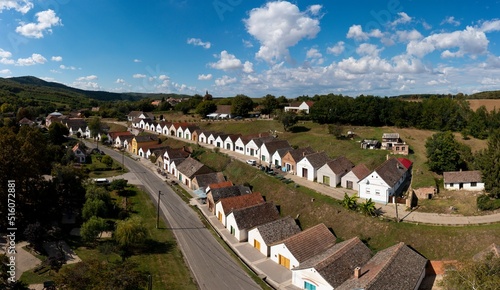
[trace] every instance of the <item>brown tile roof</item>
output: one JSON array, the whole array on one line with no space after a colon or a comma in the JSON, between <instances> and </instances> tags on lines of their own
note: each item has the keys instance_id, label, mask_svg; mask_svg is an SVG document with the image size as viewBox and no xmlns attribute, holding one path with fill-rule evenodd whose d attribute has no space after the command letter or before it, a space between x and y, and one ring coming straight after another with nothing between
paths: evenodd
<instances>
[{"instance_id":1,"label":"brown tile roof","mask_svg":"<svg viewBox=\"0 0 500 290\"><path fill-rule=\"evenodd\" d=\"M304 157L302 158L307 158L308 162L313 166L313 168L317 169L324 165L331 160L325 152L318 152L316 153L315 153L307 155Z\"/></svg>"},{"instance_id":2,"label":"brown tile roof","mask_svg":"<svg viewBox=\"0 0 500 290\"><path fill-rule=\"evenodd\" d=\"M242 135L240 134L231 134L227 136L226 139L226 141L228 137L233 143L237 141L239 137L240 138Z\"/></svg>"},{"instance_id":3,"label":"brown tile roof","mask_svg":"<svg viewBox=\"0 0 500 290\"><path fill-rule=\"evenodd\" d=\"M219 199L228 197L241 195L245 194L249 194L252 192L249 187L248 187L241 185L233 185L235 186L231 186L218 188L211 189L209 194L211 194L213 199L214 203L217 203Z\"/></svg>"},{"instance_id":4,"label":"brown tile roof","mask_svg":"<svg viewBox=\"0 0 500 290\"><path fill-rule=\"evenodd\" d=\"M217 109L216 109L215 113L220 114L231 114L231 107L233 106L229 105L217 105Z\"/></svg>"},{"instance_id":5,"label":"brown tile roof","mask_svg":"<svg viewBox=\"0 0 500 290\"><path fill-rule=\"evenodd\" d=\"M248 207L235 210L232 211L234 218L239 229L250 229L256 226L275 220L279 219L279 213L276 207L273 203L269 203L265 202L260 204Z\"/></svg>"},{"instance_id":6,"label":"brown tile roof","mask_svg":"<svg viewBox=\"0 0 500 290\"><path fill-rule=\"evenodd\" d=\"M335 244L336 238L332 232L322 223L303 231L284 240L282 242L297 260L300 264L301 263L312 257L321 253L327 249Z\"/></svg>"},{"instance_id":7,"label":"brown tile roof","mask_svg":"<svg viewBox=\"0 0 500 290\"><path fill-rule=\"evenodd\" d=\"M142 151L146 153L149 150L153 151L154 150L159 150L166 149L169 147L163 144L146 144L144 145L138 146L138 149L141 149L142 147Z\"/></svg>"},{"instance_id":8,"label":"brown tile roof","mask_svg":"<svg viewBox=\"0 0 500 290\"><path fill-rule=\"evenodd\" d=\"M146 135L139 135L134 137L133 139L135 139L137 143L145 142L156 141L158 140L158 136L157 135L153 135L150 134Z\"/></svg>"},{"instance_id":9,"label":"brown tile roof","mask_svg":"<svg viewBox=\"0 0 500 290\"><path fill-rule=\"evenodd\" d=\"M352 276L354 269L368 262L372 256L371 250L357 237L351 239L334 245L323 252L313 257L302 263L298 267L293 269L294 270L313 268L335 289Z\"/></svg>"},{"instance_id":10,"label":"brown tile roof","mask_svg":"<svg viewBox=\"0 0 500 290\"><path fill-rule=\"evenodd\" d=\"M131 137L135 136L129 131L124 131L122 132L109 132L109 134L111 138L111 139L115 140L118 136L133 136Z\"/></svg>"},{"instance_id":11,"label":"brown tile roof","mask_svg":"<svg viewBox=\"0 0 500 290\"><path fill-rule=\"evenodd\" d=\"M225 214L227 215L233 211L239 209L248 207L260 204L265 202L261 194L257 192L252 192L254 193L238 196L229 197L220 199L219 201L221 204Z\"/></svg>"},{"instance_id":12,"label":"brown tile roof","mask_svg":"<svg viewBox=\"0 0 500 290\"><path fill-rule=\"evenodd\" d=\"M369 175L371 172L366 166L365 164L358 164L358 165L351 169L351 170L357 178L361 180L362 179Z\"/></svg>"},{"instance_id":13,"label":"brown tile roof","mask_svg":"<svg viewBox=\"0 0 500 290\"><path fill-rule=\"evenodd\" d=\"M337 290L359 289L372 290L385 289L398 290L417 289L420 278L425 269L428 260L401 242L398 244L379 252L366 264L361 266L360 277L356 278L353 276L337 288Z\"/></svg>"},{"instance_id":14,"label":"brown tile roof","mask_svg":"<svg viewBox=\"0 0 500 290\"><path fill-rule=\"evenodd\" d=\"M182 148L166 148L165 154L167 154L170 159L173 159L186 158L189 156L189 152L187 152Z\"/></svg>"},{"instance_id":15,"label":"brown tile roof","mask_svg":"<svg viewBox=\"0 0 500 290\"><path fill-rule=\"evenodd\" d=\"M303 157L314 153L314 150L310 147L306 147L304 148L300 148L290 151L289 152L294 161L296 162L300 161Z\"/></svg>"},{"instance_id":16,"label":"brown tile roof","mask_svg":"<svg viewBox=\"0 0 500 290\"><path fill-rule=\"evenodd\" d=\"M205 188L210 184L216 184L220 182L224 182L225 178L222 172L211 172L213 173L202 174L196 175L194 178L199 187L203 187Z\"/></svg>"},{"instance_id":17,"label":"brown tile roof","mask_svg":"<svg viewBox=\"0 0 500 290\"><path fill-rule=\"evenodd\" d=\"M265 143L261 146L265 146L267 150L270 154L271 156L279 149L286 148L290 148L290 145L287 140L278 140L274 139L274 140L267 142L263 142Z\"/></svg>"},{"instance_id":18,"label":"brown tile roof","mask_svg":"<svg viewBox=\"0 0 500 290\"><path fill-rule=\"evenodd\" d=\"M472 182L481 182L482 180L482 176L480 171L458 171L454 172L443 172L444 182L445 183L453 183Z\"/></svg>"},{"instance_id":19,"label":"brown tile roof","mask_svg":"<svg viewBox=\"0 0 500 290\"><path fill-rule=\"evenodd\" d=\"M276 150L281 158L285 156L289 151L293 150L293 148L291 147L287 147L289 148L281 148L277 150Z\"/></svg>"},{"instance_id":20,"label":"brown tile roof","mask_svg":"<svg viewBox=\"0 0 500 290\"><path fill-rule=\"evenodd\" d=\"M408 169L395 158L390 158L374 170L391 188L400 180L403 175Z\"/></svg>"},{"instance_id":21,"label":"brown tile roof","mask_svg":"<svg viewBox=\"0 0 500 290\"><path fill-rule=\"evenodd\" d=\"M283 240L300 232L301 230L299 226L297 225L295 220L289 216L283 218L260 225L256 227L265 243L268 245L274 244Z\"/></svg>"},{"instance_id":22,"label":"brown tile roof","mask_svg":"<svg viewBox=\"0 0 500 290\"><path fill-rule=\"evenodd\" d=\"M336 158L333 160L329 161L326 163L335 174L338 175L342 173L348 173L354 166L354 164L344 156L339 156L341 157Z\"/></svg>"},{"instance_id":23,"label":"brown tile roof","mask_svg":"<svg viewBox=\"0 0 500 290\"><path fill-rule=\"evenodd\" d=\"M233 186L233 183L230 181L223 181L225 182L212 183L207 186L211 189L215 189L220 188Z\"/></svg>"},{"instance_id":24,"label":"brown tile roof","mask_svg":"<svg viewBox=\"0 0 500 290\"><path fill-rule=\"evenodd\" d=\"M195 158L187 157L183 162L178 165L177 166L177 171L178 171L184 175L191 179L192 178L196 175L199 174L204 174L208 173L213 172L211 169L202 163L194 159Z\"/></svg>"}]
</instances>

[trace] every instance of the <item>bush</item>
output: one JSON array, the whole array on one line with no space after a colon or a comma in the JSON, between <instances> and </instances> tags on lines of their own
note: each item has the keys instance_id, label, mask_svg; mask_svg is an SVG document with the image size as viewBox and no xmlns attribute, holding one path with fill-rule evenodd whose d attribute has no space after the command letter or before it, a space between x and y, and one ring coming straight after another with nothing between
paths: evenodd
<instances>
[{"instance_id":1,"label":"bush","mask_svg":"<svg viewBox=\"0 0 500 290\"><path fill-rule=\"evenodd\" d=\"M500 199L496 199L492 198L487 195L481 195L477 197L477 205L478 209L483 210L495 210L500 208Z\"/></svg>"}]
</instances>

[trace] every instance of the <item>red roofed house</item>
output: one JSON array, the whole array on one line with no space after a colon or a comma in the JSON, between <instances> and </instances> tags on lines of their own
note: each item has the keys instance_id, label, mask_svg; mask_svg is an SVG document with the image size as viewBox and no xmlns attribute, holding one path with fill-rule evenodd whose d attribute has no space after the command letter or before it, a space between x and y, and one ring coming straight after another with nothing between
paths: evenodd
<instances>
[{"instance_id":1,"label":"red roofed house","mask_svg":"<svg viewBox=\"0 0 500 290\"><path fill-rule=\"evenodd\" d=\"M234 210L260 204L265 202L261 194L257 192L252 192L254 193L244 195L236 196L229 197L220 199L215 206L215 214L220 222L226 227L226 219L229 214Z\"/></svg>"}]
</instances>

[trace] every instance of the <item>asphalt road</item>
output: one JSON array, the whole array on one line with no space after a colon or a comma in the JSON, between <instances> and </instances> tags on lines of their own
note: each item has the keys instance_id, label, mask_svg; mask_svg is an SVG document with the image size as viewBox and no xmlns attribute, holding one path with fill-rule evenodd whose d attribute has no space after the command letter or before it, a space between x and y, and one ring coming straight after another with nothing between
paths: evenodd
<instances>
[{"instance_id":1,"label":"asphalt road","mask_svg":"<svg viewBox=\"0 0 500 290\"><path fill-rule=\"evenodd\" d=\"M142 164L124 156L125 166L132 172L136 174L137 178L141 181L155 204L158 197L158 191L162 192L160 207L161 214L167 221L169 225L168 230L172 230L175 235L177 242L200 289L212 290L217 289L261 289L234 260L218 242L200 220L199 216L161 179ZM119 162L122 163L122 154L101 145L100 149ZM87 142L87 147L92 145Z\"/></svg>"}]
</instances>

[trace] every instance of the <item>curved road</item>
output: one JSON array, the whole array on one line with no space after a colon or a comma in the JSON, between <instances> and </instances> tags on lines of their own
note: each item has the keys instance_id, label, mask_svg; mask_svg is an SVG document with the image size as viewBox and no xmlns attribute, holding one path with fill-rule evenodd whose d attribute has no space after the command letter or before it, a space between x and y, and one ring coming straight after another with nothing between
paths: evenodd
<instances>
[{"instance_id":1,"label":"curved road","mask_svg":"<svg viewBox=\"0 0 500 290\"><path fill-rule=\"evenodd\" d=\"M261 289L235 261L219 243L211 233L200 220L199 216L161 179L154 173L139 162L134 161L126 156L124 162L126 167L138 177L154 202L158 197L158 191L162 192L160 206L162 215L168 222L170 226L169 230L174 232L177 242L200 289L205 289L209 290L218 289L225 289L229 290L240 289ZM122 154L103 146L99 148L119 162L122 163ZM88 142L87 146L94 146Z\"/></svg>"}]
</instances>

